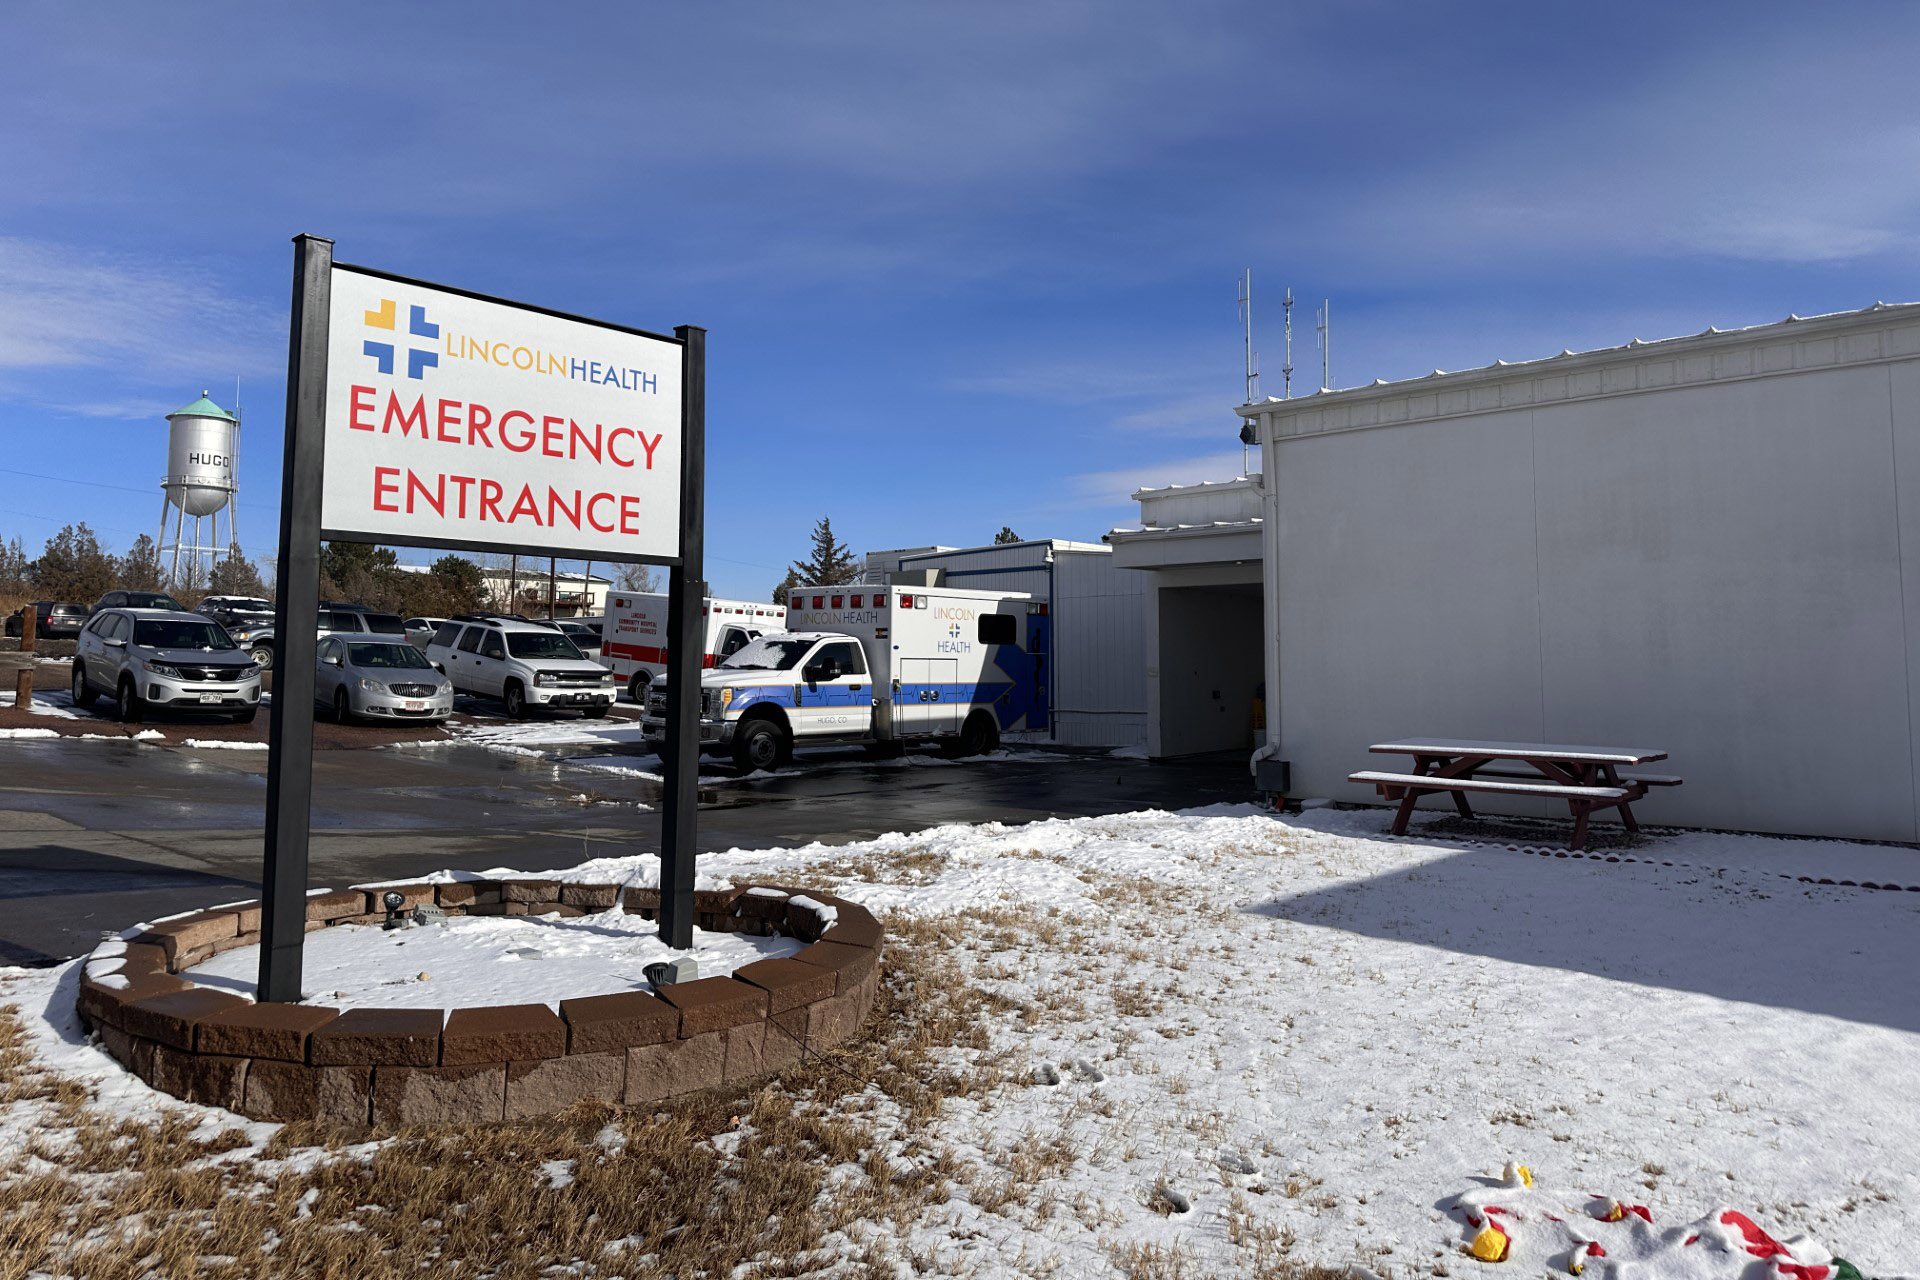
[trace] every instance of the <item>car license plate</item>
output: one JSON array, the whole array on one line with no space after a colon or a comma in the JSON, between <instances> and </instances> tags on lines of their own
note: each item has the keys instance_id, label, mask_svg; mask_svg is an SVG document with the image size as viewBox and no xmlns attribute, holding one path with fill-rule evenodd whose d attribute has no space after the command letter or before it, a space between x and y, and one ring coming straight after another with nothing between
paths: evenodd
<instances>
[{"instance_id":1,"label":"car license plate","mask_svg":"<svg viewBox=\"0 0 1920 1280\"><path fill-rule=\"evenodd\" d=\"M404 709L411 711L419 711L427 709L427 703L423 700L406 700L404 703Z\"/></svg>"},{"instance_id":2,"label":"car license plate","mask_svg":"<svg viewBox=\"0 0 1920 1280\"><path fill-rule=\"evenodd\" d=\"M222 695L215 693L203 693L199 695L199 701L204 704L220 703L223 699Z\"/></svg>"}]
</instances>

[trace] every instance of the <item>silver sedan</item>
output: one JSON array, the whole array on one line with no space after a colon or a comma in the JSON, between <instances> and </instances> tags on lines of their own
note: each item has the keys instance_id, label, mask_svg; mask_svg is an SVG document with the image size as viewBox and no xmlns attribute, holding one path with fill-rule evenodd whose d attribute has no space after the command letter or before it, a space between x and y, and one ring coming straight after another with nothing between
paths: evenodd
<instances>
[{"instance_id":1,"label":"silver sedan","mask_svg":"<svg viewBox=\"0 0 1920 1280\"><path fill-rule=\"evenodd\" d=\"M327 708L343 724L357 717L391 721L444 722L452 712L453 690L450 681L412 644L402 640L333 636L322 639L317 650L314 698L317 705Z\"/></svg>"}]
</instances>

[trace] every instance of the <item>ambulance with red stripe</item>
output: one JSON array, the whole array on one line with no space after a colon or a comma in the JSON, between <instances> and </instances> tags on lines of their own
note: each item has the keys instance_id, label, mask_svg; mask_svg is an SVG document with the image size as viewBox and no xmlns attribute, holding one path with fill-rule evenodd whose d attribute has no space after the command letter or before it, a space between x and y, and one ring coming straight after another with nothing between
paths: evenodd
<instances>
[{"instance_id":1,"label":"ambulance with red stripe","mask_svg":"<svg viewBox=\"0 0 1920 1280\"><path fill-rule=\"evenodd\" d=\"M662 593L612 592L602 623L601 662L613 671L635 702L644 705L647 687L665 674L668 655L666 644L668 597ZM783 605L709 598L703 604L704 666L710 668L760 635L785 630L788 609Z\"/></svg>"},{"instance_id":2,"label":"ambulance with red stripe","mask_svg":"<svg viewBox=\"0 0 1920 1280\"><path fill-rule=\"evenodd\" d=\"M859 743L880 754L895 755L908 743L934 741L956 756L981 754L997 748L1002 732L1034 732L1048 729L1046 662L1051 644L1047 605L1023 593L955 589L938 585L852 584L792 588L785 631L769 631L703 674L698 737L702 752L730 755L742 772L774 768L789 760L795 746ZM649 694L642 723L648 740L664 750L667 736L665 683L656 684Z\"/></svg>"}]
</instances>

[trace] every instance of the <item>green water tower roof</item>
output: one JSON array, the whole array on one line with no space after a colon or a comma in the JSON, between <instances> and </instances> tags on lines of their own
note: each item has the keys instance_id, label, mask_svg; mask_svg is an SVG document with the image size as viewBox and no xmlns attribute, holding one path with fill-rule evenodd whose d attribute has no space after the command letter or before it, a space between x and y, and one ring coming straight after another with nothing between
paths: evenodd
<instances>
[{"instance_id":1,"label":"green water tower roof","mask_svg":"<svg viewBox=\"0 0 1920 1280\"><path fill-rule=\"evenodd\" d=\"M168 419L180 416L193 416L219 418L231 421L237 421L234 416L219 406L208 398L209 393L203 391L201 398L167 415Z\"/></svg>"}]
</instances>

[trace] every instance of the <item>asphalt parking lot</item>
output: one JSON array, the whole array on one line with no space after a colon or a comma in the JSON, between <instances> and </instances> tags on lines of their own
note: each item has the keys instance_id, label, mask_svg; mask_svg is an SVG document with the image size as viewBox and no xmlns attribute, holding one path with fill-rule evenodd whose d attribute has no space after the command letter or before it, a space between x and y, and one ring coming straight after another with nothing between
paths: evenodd
<instances>
[{"instance_id":1,"label":"asphalt parking lot","mask_svg":"<svg viewBox=\"0 0 1920 1280\"><path fill-rule=\"evenodd\" d=\"M165 742L74 736L0 739L0 963L39 965L82 954L108 933L144 919L255 895L259 886L267 751ZM618 724L607 733L629 741L540 741L538 725L531 745L483 744L451 737L382 746L350 729L345 740L368 750L316 750L310 883L317 887L418 875L441 868L537 870L658 850L658 762ZM705 764L699 836L703 850L840 842L955 822L1009 822L1253 799L1244 764L1237 759L1156 763L1019 747L996 758L954 762L915 752L907 761L871 762L856 748L803 752L793 770L738 780L716 761ZM468 709L483 733L490 718L478 707ZM563 739L568 727L557 719L544 727Z\"/></svg>"}]
</instances>

